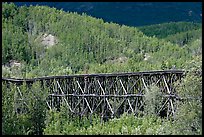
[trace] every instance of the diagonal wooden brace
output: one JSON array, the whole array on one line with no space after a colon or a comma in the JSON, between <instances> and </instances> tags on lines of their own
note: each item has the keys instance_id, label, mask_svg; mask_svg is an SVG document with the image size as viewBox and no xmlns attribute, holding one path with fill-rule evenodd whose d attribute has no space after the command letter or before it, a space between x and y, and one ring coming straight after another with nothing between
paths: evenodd
<instances>
[{"instance_id":1,"label":"diagonal wooden brace","mask_svg":"<svg viewBox=\"0 0 204 137\"><path fill-rule=\"evenodd\" d=\"M69 108L71 112L74 112L71 108L69 104L68 103L68 102L65 97L65 96L63 98ZM58 81L56 81L59 87L61 92L62 92L63 95L65 95L63 91L61 88L61 87Z\"/></svg>"},{"instance_id":2,"label":"diagonal wooden brace","mask_svg":"<svg viewBox=\"0 0 204 137\"><path fill-rule=\"evenodd\" d=\"M88 107L91 112L92 115L93 111L90 106L86 98L84 98L85 102L86 102ZM81 86L80 85L78 81L76 81L82 93L84 94L84 91L83 91Z\"/></svg>"},{"instance_id":3,"label":"diagonal wooden brace","mask_svg":"<svg viewBox=\"0 0 204 137\"><path fill-rule=\"evenodd\" d=\"M107 99L106 97L105 99L109 107L112 114L113 116L114 114L114 113L112 109L108 100ZM98 79L97 81L101 89L102 90L104 95L105 95L105 92Z\"/></svg>"},{"instance_id":4,"label":"diagonal wooden brace","mask_svg":"<svg viewBox=\"0 0 204 137\"><path fill-rule=\"evenodd\" d=\"M163 74L163 78L165 85L167 88L168 93L171 94L171 93L168 86L164 76ZM170 99L171 106L173 115L174 115L174 107L173 106L172 99Z\"/></svg>"},{"instance_id":5,"label":"diagonal wooden brace","mask_svg":"<svg viewBox=\"0 0 204 137\"><path fill-rule=\"evenodd\" d=\"M121 80L119 80L124 91L127 96L127 92L126 89L125 89L123 84ZM132 113L134 113L134 111L131 104L129 99L127 99L129 105L131 109Z\"/></svg>"}]
</instances>

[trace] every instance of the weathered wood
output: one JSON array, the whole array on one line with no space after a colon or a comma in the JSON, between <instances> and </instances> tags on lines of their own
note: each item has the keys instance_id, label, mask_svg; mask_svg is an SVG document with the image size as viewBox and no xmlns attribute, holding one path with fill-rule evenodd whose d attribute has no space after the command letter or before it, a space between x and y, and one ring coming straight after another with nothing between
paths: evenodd
<instances>
[{"instance_id":1,"label":"weathered wood","mask_svg":"<svg viewBox=\"0 0 204 137\"><path fill-rule=\"evenodd\" d=\"M3 78L2 76L2 81L7 81L16 83L21 82L34 82L43 80L58 79L64 79L75 78L92 77L115 77L122 76L120 77L133 76L149 75L153 74L151 75L160 75L173 74L184 75L185 70L166 70L164 71L150 71L140 72L124 73L114 73L106 74L108 73L104 74L89 74L73 75L57 76L51 76L36 78L28 79L24 79L8 78Z\"/></svg>"},{"instance_id":2,"label":"weathered wood","mask_svg":"<svg viewBox=\"0 0 204 137\"><path fill-rule=\"evenodd\" d=\"M144 72L124 73L102 74L86 74L80 75L58 76L45 77L29 79L20 79L2 78L2 82L7 83L16 83L17 87L23 84L23 82L30 85L39 80L43 86L47 87L49 91L48 97L46 103L49 109L59 108L63 102L64 102L70 111L73 117L73 114L81 116L86 115L90 115L90 119L93 113L97 113L101 115L102 118L117 116L125 112L137 114L140 111L144 109L144 98L145 94L149 91L149 87L153 84L157 86L162 94L163 103L159 109L157 113L158 114L165 109L165 106L168 105L167 112L166 116L174 115L177 106L173 103L178 100L183 100L176 95L175 88L173 84L175 81L180 80L185 74L183 70L169 70L167 71L152 71ZM19 94L20 101L26 101L22 99L23 95ZM44 86L42 83L45 83Z\"/></svg>"},{"instance_id":3,"label":"weathered wood","mask_svg":"<svg viewBox=\"0 0 204 137\"><path fill-rule=\"evenodd\" d=\"M167 89L168 94L171 94L171 91L170 91L164 76L163 75L164 82ZM174 115L174 107L173 106L172 99L170 97L170 102L173 115Z\"/></svg>"},{"instance_id":4,"label":"weathered wood","mask_svg":"<svg viewBox=\"0 0 204 137\"><path fill-rule=\"evenodd\" d=\"M67 98L63 98L67 105L70 111L73 112L73 111L70 106L67 100L65 99ZM63 90L62 90L60 85L58 81L55 82L58 84L58 85L62 93L63 96L64 94Z\"/></svg>"}]
</instances>

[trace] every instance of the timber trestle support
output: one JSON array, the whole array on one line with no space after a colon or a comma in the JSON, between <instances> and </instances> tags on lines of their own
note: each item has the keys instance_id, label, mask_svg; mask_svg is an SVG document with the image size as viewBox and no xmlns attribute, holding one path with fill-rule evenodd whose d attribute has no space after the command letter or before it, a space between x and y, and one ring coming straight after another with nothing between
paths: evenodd
<instances>
[{"instance_id":1,"label":"timber trestle support","mask_svg":"<svg viewBox=\"0 0 204 137\"><path fill-rule=\"evenodd\" d=\"M23 101L23 96L21 93L21 89L18 87L24 83L28 85L33 83L39 81L47 87L49 93L47 98L46 103L49 109L59 108L62 103L66 104L67 108L74 115L84 116L85 115L87 116L95 114L99 114L102 118L119 116L124 112L137 114L143 111L145 102L144 98L146 93L150 91L150 86L153 85L157 86L161 95L162 103L157 112L158 115L164 115L168 117L174 115L179 98L176 93L174 82L180 81L185 74L183 70L169 70L165 71L156 71L142 72L128 73L106 74L87 74L79 75L57 76L46 77L29 79L12 79L2 78L2 82L9 83L15 83L17 88L18 97Z\"/></svg>"}]
</instances>

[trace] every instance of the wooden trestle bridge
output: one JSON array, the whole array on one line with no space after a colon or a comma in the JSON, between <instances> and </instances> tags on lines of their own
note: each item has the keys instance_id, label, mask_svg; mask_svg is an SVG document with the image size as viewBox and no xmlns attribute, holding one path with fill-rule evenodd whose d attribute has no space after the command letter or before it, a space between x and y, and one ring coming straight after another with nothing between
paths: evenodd
<instances>
[{"instance_id":1,"label":"wooden trestle bridge","mask_svg":"<svg viewBox=\"0 0 204 137\"><path fill-rule=\"evenodd\" d=\"M174 82L180 80L185 75L183 70L169 70L165 71L158 71L142 72L128 73L106 74L87 74L79 75L57 76L47 77L28 79L12 79L2 78L2 82L9 83L15 83L17 88L16 91L20 99L24 98L19 87L24 82L29 85L37 81L43 82L49 88L49 93L46 103L49 109L58 108L62 104L60 103L65 103L71 114L82 116L85 115L91 115L97 113L103 118L108 117L113 117L118 116L124 112L137 114L144 110L145 100L144 102L145 93L150 91L150 86L154 84L159 88L159 92L161 93L162 103L157 113L159 115L164 115L168 117L174 115L179 98L176 93Z\"/></svg>"}]
</instances>

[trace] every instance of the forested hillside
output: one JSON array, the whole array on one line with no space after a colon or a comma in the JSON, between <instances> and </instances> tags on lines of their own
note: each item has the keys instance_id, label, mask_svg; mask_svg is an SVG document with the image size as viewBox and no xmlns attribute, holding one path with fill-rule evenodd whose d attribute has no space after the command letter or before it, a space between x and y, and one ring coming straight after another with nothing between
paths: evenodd
<instances>
[{"instance_id":1,"label":"forested hillside","mask_svg":"<svg viewBox=\"0 0 204 137\"><path fill-rule=\"evenodd\" d=\"M76 12L80 14L85 13L89 15L97 18L101 18L105 21L108 22L112 22L120 24L122 24L130 26L140 26L156 24L168 22L177 22L181 21L194 22L202 22L202 2L110 2L106 1L108 2L13 2L17 5L20 6L27 5L27 6L31 5L35 6L38 5L45 6L54 7L58 9L62 9L65 11Z\"/></svg>"},{"instance_id":2,"label":"forested hillside","mask_svg":"<svg viewBox=\"0 0 204 137\"><path fill-rule=\"evenodd\" d=\"M202 24L200 23L182 22L169 22L171 23L166 23L153 25L140 27L139 28L145 35L150 36L155 36L155 37L164 39L173 43L177 44L181 46L183 46L186 44L188 44L193 41L197 39L201 38Z\"/></svg>"},{"instance_id":3,"label":"forested hillside","mask_svg":"<svg viewBox=\"0 0 204 137\"><path fill-rule=\"evenodd\" d=\"M145 35L150 36L155 36L159 38L164 38L170 35L173 35L177 33L180 33L188 31L197 30L202 28L202 24L198 23L184 22L171 22L167 23L160 24L145 26L139 27L139 28Z\"/></svg>"},{"instance_id":4,"label":"forested hillside","mask_svg":"<svg viewBox=\"0 0 204 137\"><path fill-rule=\"evenodd\" d=\"M144 107L144 111L137 110L137 116L125 113L118 118L109 119L105 122L102 120L100 115L90 115L94 119L89 120L88 117L78 117L69 111L67 103L65 99L60 106L60 111L53 109L48 109L46 102L49 95L49 88L55 92L55 88L58 88L55 84L43 87L41 83L37 83L18 86L11 83L7 84L2 80L2 135L71 135L75 134L90 135L112 134L157 135L202 135L202 74L202 43L202 25L198 23L184 22L173 23L175 22L141 27L133 27L111 23L84 14L80 15L75 12L67 12L44 6L17 7L14 3L2 3L2 77L11 78L31 78L45 76L58 75L102 73L131 72L157 70L180 69L188 70L180 81L175 83L170 83L172 92L166 96L171 95L180 97L179 102L175 104L176 110L170 104L172 100L177 102L177 99L169 97L163 96L167 101L159 100L158 97L160 91L168 90L168 83L165 82L167 89L162 89L154 85L147 86L143 89L134 88L134 92L140 93L140 90L144 91ZM173 117L160 117L156 111L156 109L161 103L168 112L172 108ZM116 88L115 92L119 92L124 87L121 81L121 89ZM83 97L80 101L84 103L86 98ZM63 93L60 97L67 98L63 95L69 95ZM121 104L129 100L125 98ZM57 101L60 96L56 96ZM59 85L59 89L63 92Z\"/></svg>"},{"instance_id":5,"label":"forested hillside","mask_svg":"<svg viewBox=\"0 0 204 137\"><path fill-rule=\"evenodd\" d=\"M178 69L182 69L186 62L192 59L194 55L199 55L202 48L201 43L201 31L193 31L195 30L199 30L200 24L190 23L178 23L178 26L183 26L185 24L190 27L178 30L179 27L173 27L176 23L169 23L172 24L172 30L166 34L161 33L160 35L164 36L171 41L175 40L179 37L172 38L172 35L179 35L180 38L185 33L189 31L194 38L188 45L180 46L176 44L168 42L157 35L151 37L152 34L146 34L143 28L143 33L139 28L125 26L112 23L107 23L100 19L96 19L85 14L81 15L74 13L70 13L44 6L17 7L13 4L7 4L3 4L2 17L2 54L3 76L12 77L32 77L52 75L61 75L85 73L100 73L123 72L127 72L151 70L171 69L174 65ZM51 38L55 40L52 44L46 43L46 39L51 42ZM160 24L162 25L161 29L166 28L166 24ZM155 33L159 33L160 31L155 30ZM17 67L14 64L20 63Z\"/></svg>"}]
</instances>

